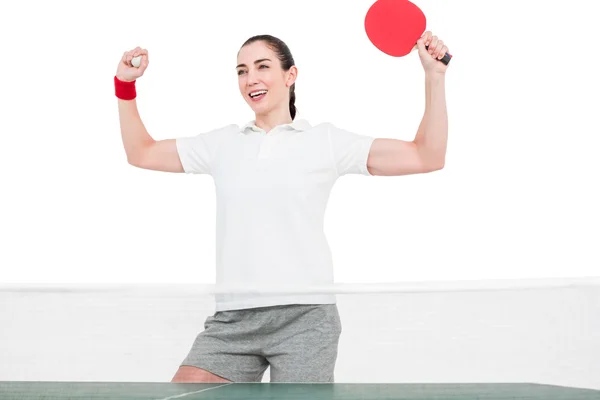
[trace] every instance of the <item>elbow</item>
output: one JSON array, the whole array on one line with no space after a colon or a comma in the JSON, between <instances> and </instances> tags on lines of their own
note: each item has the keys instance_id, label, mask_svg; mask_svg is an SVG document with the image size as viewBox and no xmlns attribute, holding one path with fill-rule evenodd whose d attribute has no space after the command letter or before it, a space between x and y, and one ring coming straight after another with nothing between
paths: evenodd
<instances>
[{"instance_id":1,"label":"elbow","mask_svg":"<svg viewBox=\"0 0 600 400\"><path fill-rule=\"evenodd\" d=\"M433 171L438 171L444 169L445 165L445 159L442 159L437 163L433 165Z\"/></svg>"},{"instance_id":2,"label":"elbow","mask_svg":"<svg viewBox=\"0 0 600 400\"><path fill-rule=\"evenodd\" d=\"M135 156L131 154L127 154L127 163L132 166L136 167L141 168L142 163L139 156Z\"/></svg>"},{"instance_id":3,"label":"elbow","mask_svg":"<svg viewBox=\"0 0 600 400\"><path fill-rule=\"evenodd\" d=\"M430 173L428 172L433 172L441 170L445 167L445 157L437 157L435 158L431 158L425 162L423 164L425 172Z\"/></svg>"},{"instance_id":4,"label":"elbow","mask_svg":"<svg viewBox=\"0 0 600 400\"><path fill-rule=\"evenodd\" d=\"M144 165L147 161L147 147L143 146L135 146L137 147L130 148L125 151L126 155L127 163L132 166L140 168L144 168Z\"/></svg>"},{"instance_id":5,"label":"elbow","mask_svg":"<svg viewBox=\"0 0 600 400\"><path fill-rule=\"evenodd\" d=\"M445 164L446 153L445 149L431 149L419 144L415 142L418 155L420 159L421 169L425 172L432 172L441 170L444 168Z\"/></svg>"},{"instance_id":6,"label":"elbow","mask_svg":"<svg viewBox=\"0 0 600 400\"><path fill-rule=\"evenodd\" d=\"M128 164L136 167L146 169L148 163L150 159L152 146L156 142L152 140L148 143L141 143L134 146L126 147L125 151L126 155L126 159Z\"/></svg>"}]
</instances>

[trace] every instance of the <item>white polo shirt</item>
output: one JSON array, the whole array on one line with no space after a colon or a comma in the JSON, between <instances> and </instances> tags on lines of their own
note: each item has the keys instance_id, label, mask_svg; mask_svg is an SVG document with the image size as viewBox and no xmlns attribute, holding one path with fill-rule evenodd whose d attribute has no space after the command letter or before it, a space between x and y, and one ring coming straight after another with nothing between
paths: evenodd
<instances>
[{"instance_id":1,"label":"white polo shirt","mask_svg":"<svg viewBox=\"0 0 600 400\"><path fill-rule=\"evenodd\" d=\"M331 189L339 177L348 174L371 175L367 169L367 158L374 138L343 130L330 123L323 123L313 127L305 120L297 120L289 124L279 125L267 133L252 121L242 127L230 125L194 136L176 139L177 148L185 173L194 174L208 174L213 177L216 191L216 285L251 286L290 285L328 285L334 283L332 259L329 246L324 232L324 216ZM335 294L321 295L309 294L279 296L263 294L238 294L216 294L216 311L294 304L335 304Z\"/></svg>"}]
</instances>

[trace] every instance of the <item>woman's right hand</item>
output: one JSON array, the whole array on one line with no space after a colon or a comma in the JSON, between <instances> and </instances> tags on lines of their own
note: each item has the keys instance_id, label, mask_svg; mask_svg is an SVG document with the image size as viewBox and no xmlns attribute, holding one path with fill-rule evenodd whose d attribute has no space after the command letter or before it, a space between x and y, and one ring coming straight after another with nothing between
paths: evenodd
<instances>
[{"instance_id":1,"label":"woman's right hand","mask_svg":"<svg viewBox=\"0 0 600 400\"><path fill-rule=\"evenodd\" d=\"M119 80L129 82L136 80L142 76L149 64L148 51L137 46L135 49L125 52L118 65L116 75ZM142 57L139 67L134 67L131 63L132 59L141 55Z\"/></svg>"}]
</instances>

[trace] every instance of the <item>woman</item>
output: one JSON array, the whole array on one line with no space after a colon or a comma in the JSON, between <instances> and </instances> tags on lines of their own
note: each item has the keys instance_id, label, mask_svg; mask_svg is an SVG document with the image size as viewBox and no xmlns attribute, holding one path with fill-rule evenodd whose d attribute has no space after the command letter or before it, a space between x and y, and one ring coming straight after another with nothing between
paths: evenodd
<instances>
[{"instance_id":1,"label":"woman","mask_svg":"<svg viewBox=\"0 0 600 400\"><path fill-rule=\"evenodd\" d=\"M329 194L337 178L346 174L393 176L431 172L444 168L447 137L447 119L445 97L445 74L447 66L438 61L448 50L444 43L427 31L417 44L426 79L426 109L415 139L411 141L371 137L350 132L326 123L313 126L305 120L296 120L295 85L298 71L289 49L281 40L269 35L254 36L244 43L238 53L236 67L240 93L255 114L255 119L244 126L229 125L193 136L155 141L147 132L137 111L135 84L149 65L148 52L140 47L124 53L114 78L123 142L129 163L136 167L160 171L210 175L214 178L217 200L217 283L221 285L278 285L290 283L308 286L333 283L333 269L328 245L323 230L323 218ZM271 382L333 382L341 325L334 295L217 295L215 314L207 318L204 331L199 334L171 382L260 382L267 367L271 367ZM138 68L132 66L131 60L140 54L142 58Z\"/></svg>"}]
</instances>

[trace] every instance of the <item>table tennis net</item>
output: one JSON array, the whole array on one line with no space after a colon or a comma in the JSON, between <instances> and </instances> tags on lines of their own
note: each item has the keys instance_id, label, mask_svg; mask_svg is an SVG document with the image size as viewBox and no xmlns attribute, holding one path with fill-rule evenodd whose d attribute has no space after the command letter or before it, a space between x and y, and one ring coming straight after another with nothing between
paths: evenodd
<instances>
[{"instance_id":1,"label":"table tennis net","mask_svg":"<svg viewBox=\"0 0 600 400\"><path fill-rule=\"evenodd\" d=\"M203 330L206 318L215 314L215 296L226 294L246 295L327 294L335 297L342 324L336 367L336 383L531 382L583 387L600 386L596 372L600 369L600 287L598 278L573 279L468 281L464 282L405 282L370 284L340 284L305 287L292 285L264 286L231 286L194 284L124 285L3 285L0 290L0 380L150 382L168 382L189 350L197 334ZM262 381L270 381L268 369Z\"/></svg>"}]
</instances>

